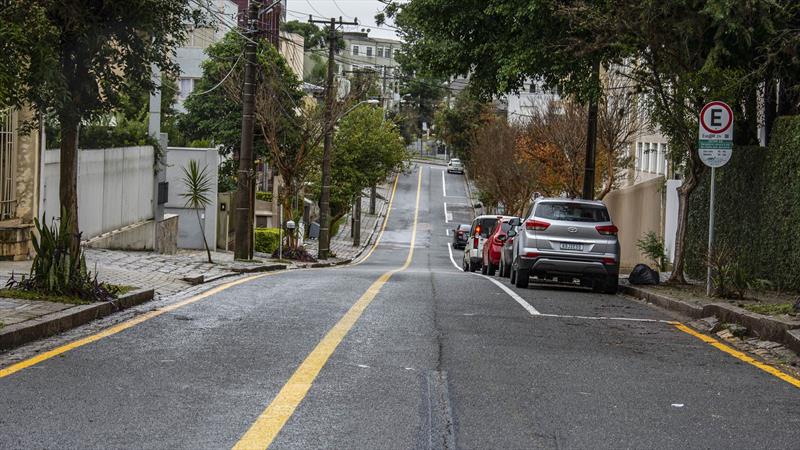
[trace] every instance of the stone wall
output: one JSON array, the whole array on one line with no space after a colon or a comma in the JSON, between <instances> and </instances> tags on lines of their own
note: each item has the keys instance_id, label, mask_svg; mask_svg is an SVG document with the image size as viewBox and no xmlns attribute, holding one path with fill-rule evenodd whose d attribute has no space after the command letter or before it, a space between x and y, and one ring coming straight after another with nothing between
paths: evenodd
<instances>
[{"instance_id":1,"label":"stone wall","mask_svg":"<svg viewBox=\"0 0 800 450\"><path fill-rule=\"evenodd\" d=\"M663 207L664 209L662 192L665 180L661 177L611 192L604 199L614 223L619 229L619 238L621 249L621 268L628 269L639 263L653 264L637 248L637 241L649 232L654 232L660 236L663 234L662 217Z\"/></svg>"}]
</instances>

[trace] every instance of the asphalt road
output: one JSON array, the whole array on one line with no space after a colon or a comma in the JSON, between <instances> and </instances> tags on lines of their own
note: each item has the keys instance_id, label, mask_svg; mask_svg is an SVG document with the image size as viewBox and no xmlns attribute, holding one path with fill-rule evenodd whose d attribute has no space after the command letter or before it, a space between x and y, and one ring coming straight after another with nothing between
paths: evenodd
<instances>
[{"instance_id":1,"label":"asphalt road","mask_svg":"<svg viewBox=\"0 0 800 450\"><path fill-rule=\"evenodd\" d=\"M82 345L54 342L55 356L13 367L0 378L0 448L233 448L345 448L800 448L800 390L665 323L676 319L665 312L621 296L600 295L576 288L536 286L521 291L496 278L508 291L484 276L460 272L451 260L447 230L471 217L462 176L442 174L442 167L424 166L400 178L381 242L365 262L354 266L275 273L232 286L174 308ZM96 332L90 327L69 336L73 340Z\"/></svg>"}]
</instances>

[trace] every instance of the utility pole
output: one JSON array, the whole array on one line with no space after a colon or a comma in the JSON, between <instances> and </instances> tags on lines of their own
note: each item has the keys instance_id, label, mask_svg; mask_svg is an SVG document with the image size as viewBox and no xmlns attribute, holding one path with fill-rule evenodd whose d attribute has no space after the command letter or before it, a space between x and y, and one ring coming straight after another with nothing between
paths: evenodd
<instances>
[{"instance_id":1,"label":"utility pole","mask_svg":"<svg viewBox=\"0 0 800 450\"><path fill-rule=\"evenodd\" d=\"M256 35L255 30L260 4L259 0L250 0L247 28L243 33L249 37L245 45L245 71L244 78L241 140L238 169L235 220L235 247L234 258L240 260L247 260L252 259L252 250L253 232L251 218L253 214L252 205L253 159L255 91L255 75Z\"/></svg>"},{"instance_id":2,"label":"utility pole","mask_svg":"<svg viewBox=\"0 0 800 450\"><path fill-rule=\"evenodd\" d=\"M327 259L330 254L330 211L329 207L330 195L330 164L334 124L334 116L333 112L336 92L334 84L335 53L337 36L336 35L337 22L335 18L331 18L329 22L321 20L315 20L309 16L309 23L329 23L329 33L328 40L329 50L325 107L325 125L324 134L320 207L320 226L318 259ZM357 20L353 22L343 22L340 16L338 25L358 25Z\"/></svg>"},{"instance_id":3,"label":"utility pole","mask_svg":"<svg viewBox=\"0 0 800 450\"><path fill-rule=\"evenodd\" d=\"M599 77L600 65L598 59L593 64L592 71L593 83L594 87L598 88L598 92L594 93L590 96L588 108L588 118L587 137L583 191L583 198L587 200L594 200L595 162L597 134L599 89Z\"/></svg>"}]
</instances>

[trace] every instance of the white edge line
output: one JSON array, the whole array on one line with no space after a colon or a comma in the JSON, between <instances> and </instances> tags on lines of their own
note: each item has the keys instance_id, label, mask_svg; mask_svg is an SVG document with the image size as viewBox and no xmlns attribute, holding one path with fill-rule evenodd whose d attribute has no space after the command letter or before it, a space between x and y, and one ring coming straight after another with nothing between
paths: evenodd
<instances>
[{"instance_id":1,"label":"white edge line","mask_svg":"<svg viewBox=\"0 0 800 450\"><path fill-rule=\"evenodd\" d=\"M526 310L532 315L541 315L538 311L521 297L506 286L500 282L490 277L479 274L473 274L478 275L490 281L499 287ZM452 263L459 271L463 271L463 269L457 265L453 256L452 247L450 243L448 243L449 256Z\"/></svg>"},{"instance_id":2,"label":"white edge line","mask_svg":"<svg viewBox=\"0 0 800 450\"><path fill-rule=\"evenodd\" d=\"M525 309L533 316L555 318L567 318L589 320L608 320L636 322L672 324L672 321L667 320L640 318L611 317L603 316L598 316L594 317L590 316L550 314L544 314L539 312L521 297L499 281L493 278L480 274L474 273L472 274L482 277L494 283ZM456 262L453 255L452 245L448 243L449 256L452 264L458 271L464 271Z\"/></svg>"},{"instance_id":3,"label":"white edge line","mask_svg":"<svg viewBox=\"0 0 800 450\"><path fill-rule=\"evenodd\" d=\"M444 204L444 209L445 223L449 223L447 207L447 203L445 201Z\"/></svg>"},{"instance_id":4,"label":"white edge line","mask_svg":"<svg viewBox=\"0 0 800 450\"><path fill-rule=\"evenodd\" d=\"M442 176L443 197L447 197L445 179L445 171L444 168L441 172Z\"/></svg>"}]
</instances>

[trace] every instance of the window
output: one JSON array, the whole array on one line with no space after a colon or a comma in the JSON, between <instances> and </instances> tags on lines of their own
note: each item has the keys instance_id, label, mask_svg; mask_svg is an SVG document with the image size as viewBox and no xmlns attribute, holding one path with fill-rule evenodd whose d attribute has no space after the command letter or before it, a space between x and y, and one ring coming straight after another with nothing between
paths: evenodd
<instances>
[{"instance_id":1,"label":"window","mask_svg":"<svg viewBox=\"0 0 800 450\"><path fill-rule=\"evenodd\" d=\"M354 72L359 71L360 67L359 65L353 64L352 67L352 71Z\"/></svg>"},{"instance_id":2,"label":"window","mask_svg":"<svg viewBox=\"0 0 800 450\"><path fill-rule=\"evenodd\" d=\"M637 143L637 153L636 157L635 166L636 169L641 171L643 166L642 165L644 155L643 154L643 145L641 142Z\"/></svg>"},{"instance_id":3,"label":"window","mask_svg":"<svg viewBox=\"0 0 800 450\"><path fill-rule=\"evenodd\" d=\"M382 47L377 47L376 54L377 57L384 57L384 48Z\"/></svg>"},{"instance_id":4,"label":"window","mask_svg":"<svg viewBox=\"0 0 800 450\"><path fill-rule=\"evenodd\" d=\"M16 164L15 139L15 122L14 111L10 109L0 110L0 220L3 220L15 217L16 213L16 187L15 182Z\"/></svg>"},{"instance_id":5,"label":"window","mask_svg":"<svg viewBox=\"0 0 800 450\"><path fill-rule=\"evenodd\" d=\"M352 48L352 55L357 56L359 55L359 46L357 45L353 45Z\"/></svg>"},{"instance_id":6,"label":"window","mask_svg":"<svg viewBox=\"0 0 800 450\"><path fill-rule=\"evenodd\" d=\"M536 91L536 86L535 82L531 82L531 84L529 86L529 93L535 93Z\"/></svg>"},{"instance_id":7,"label":"window","mask_svg":"<svg viewBox=\"0 0 800 450\"><path fill-rule=\"evenodd\" d=\"M392 57L392 49L390 48L386 48L385 51L385 57L389 59L393 58Z\"/></svg>"},{"instance_id":8,"label":"window","mask_svg":"<svg viewBox=\"0 0 800 450\"><path fill-rule=\"evenodd\" d=\"M535 217L545 219L584 222L610 222L610 217L605 207L601 206L578 203L563 202L545 202L539 204L535 212Z\"/></svg>"},{"instance_id":9,"label":"window","mask_svg":"<svg viewBox=\"0 0 800 450\"><path fill-rule=\"evenodd\" d=\"M651 144L649 143L644 143L642 171L646 172L649 171L650 164L650 160Z\"/></svg>"},{"instance_id":10,"label":"window","mask_svg":"<svg viewBox=\"0 0 800 450\"><path fill-rule=\"evenodd\" d=\"M366 56L371 57L373 56L373 47L366 47Z\"/></svg>"},{"instance_id":11,"label":"window","mask_svg":"<svg viewBox=\"0 0 800 450\"><path fill-rule=\"evenodd\" d=\"M494 217L490 218L474 219L472 227L470 235L480 234L479 235L484 238L488 237L490 232L494 227L498 219Z\"/></svg>"},{"instance_id":12,"label":"window","mask_svg":"<svg viewBox=\"0 0 800 450\"><path fill-rule=\"evenodd\" d=\"M195 86L195 79L189 78L181 78L177 81L179 81L179 91L178 95L181 100L185 100L193 91Z\"/></svg>"}]
</instances>

